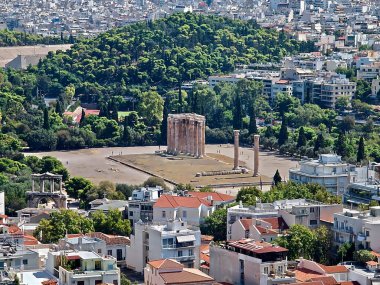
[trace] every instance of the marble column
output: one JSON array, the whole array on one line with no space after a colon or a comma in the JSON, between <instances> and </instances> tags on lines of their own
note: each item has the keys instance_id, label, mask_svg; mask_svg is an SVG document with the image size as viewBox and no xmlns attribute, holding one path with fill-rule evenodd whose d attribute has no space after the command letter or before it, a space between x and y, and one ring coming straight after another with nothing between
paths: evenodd
<instances>
[{"instance_id":1,"label":"marble column","mask_svg":"<svg viewBox=\"0 0 380 285\"><path fill-rule=\"evenodd\" d=\"M239 132L241 131L237 130L235 130L233 131L234 135L234 168L233 168L234 170L239 169Z\"/></svg>"},{"instance_id":2,"label":"marble column","mask_svg":"<svg viewBox=\"0 0 380 285\"><path fill-rule=\"evenodd\" d=\"M188 116L186 119L186 154L188 155L190 152L190 121Z\"/></svg>"},{"instance_id":3,"label":"marble column","mask_svg":"<svg viewBox=\"0 0 380 285\"><path fill-rule=\"evenodd\" d=\"M179 121L176 119L174 120L175 124L175 137L174 135L175 145L174 154L178 154L179 152Z\"/></svg>"},{"instance_id":4,"label":"marble column","mask_svg":"<svg viewBox=\"0 0 380 285\"><path fill-rule=\"evenodd\" d=\"M197 157L198 157L199 153L199 146L198 142L199 136L198 127L199 129L199 124L196 120L195 122L194 127L194 156Z\"/></svg>"},{"instance_id":5,"label":"marble column","mask_svg":"<svg viewBox=\"0 0 380 285\"><path fill-rule=\"evenodd\" d=\"M190 147L190 155L194 156L194 139L195 135L194 134L195 122L192 120L190 120L190 143L189 141Z\"/></svg>"},{"instance_id":6,"label":"marble column","mask_svg":"<svg viewBox=\"0 0 380 285\"><path fill-rule=\"evenodd\" d=\"M258 176L259 174L259 145L260 135L254 135L254 171L253 176Z\"/></svg>"},{"instance_id":7,"label":"marble column","mask_svg":"<svg viewBox=\"0 0 380 285\"><path fill-rule=\"evenodd\" d=\"M205 144L205 121L203 121L202 126L202 151L204 157L206 155Z\"/></svg>"},{"instance_id":8,"label":"marble column","mask_svg":"<svg viewBox=\"0 0 380 285\"><path fill-rule=\"evenodd\" d=\"M202 124L203 126L202 122L199 122L198 133L198 157L201 158L203 157L203 150L202 141L203 137L202 134Z\"/></svg>"},{"instance_id":9,"label":"marble column","mask_svg":"<svg viewBox=\"0 0 380 285\"><path fill-rule=\"evenodd\" d=\"M170 141L171 137L171 120L169 116L167 118L167 153L170 153L171 152L170 148L171 149Z\"/></svg>"}]
</instances>

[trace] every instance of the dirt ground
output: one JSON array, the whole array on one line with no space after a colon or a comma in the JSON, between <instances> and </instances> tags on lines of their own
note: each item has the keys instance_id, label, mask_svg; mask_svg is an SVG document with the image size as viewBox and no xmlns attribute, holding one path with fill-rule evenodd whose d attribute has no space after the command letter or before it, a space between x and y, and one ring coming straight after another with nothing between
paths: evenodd
<instances>
[{"instance_id":1,"label":"dirt ground","mask_svg":"<svg viewBox=\"0 0 380 285\"><path fill-rule=\"evenodd\" d=\"M39 157L49 155L58 158L68 169L72 176L82 176L89 179L95 183L98 183L103 180L109 180L117 183L140 184L146 180L150 175L126 166L108 159L109 156L146 154L152 154L157 150L159 150L158 146L149 146L147 147L126 147L104 148L84 149L72 151L61 151L30 153L26 153L26 155L35 155ZM274 173L278 169L282 177L287 180L289 168L298 166L298 162L285 157L279 156L271 152L260 152L260 174L267 177L273 177ZM233 153L233 145L206 145L206 152L211 157L215 159L219 159L221 164L225 164L227 169L231 168ZM245 164L250 170L253 163L253 149L241 148L239 160L241 165ZM235 189L220 190L221 192L234 194ZM187 167L180 169L176 168L175 171L180 172L186 171ZM161 146L161 150L166 149Z\"/></svg>"}]
</instances>

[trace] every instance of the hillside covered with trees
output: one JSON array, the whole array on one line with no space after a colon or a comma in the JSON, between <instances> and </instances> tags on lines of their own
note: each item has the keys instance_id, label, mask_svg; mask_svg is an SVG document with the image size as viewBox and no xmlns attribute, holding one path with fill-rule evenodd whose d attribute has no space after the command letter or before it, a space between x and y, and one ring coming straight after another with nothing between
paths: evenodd
<instances>
[{"instance_id":1,"label":"hillside covered with trees","mask_svg":"<svg viewBox=\"0 0 380 285\"><path fill-rule=\"evenodd\" d=\"M2 126L1 131L22 140L24 146L28 145L34 150L69 149L109 145L145 145L165 141L165 116L171 112L196 112L206 116L210 129L218 128L223 130L224 137L228 137L233 124L239 126L248 114L253 115L252 100L263 100L259 84L244 83L236 87L227 86L214 90L201 86L192 92L187 93L180 87L183 82L201 78L206 79L210 74L231 72L237 64L272 61L278 61L286 54L308 51L313 47L308 43L300 43L289 38L285 33L261 29L252 21L247 22L214 16L205 16L193 14L176 14L167 18L152 22L144 22L109 31L95 38L80 41L74 45L72 49L65 52L50 53L46 59L25 71L6 70L0 72L0 105ZM85 103L96 103L100 111L100 117L90 116L82 120L78 126L62 115L67 108L72 111L78 104L69 107L74 97ZM44 107L43 97L58 98L57 103L49 108ZM250 96L243 95L249 88ZM234 114L233 109L239 110Z\"/></svg>"}]
</instances>

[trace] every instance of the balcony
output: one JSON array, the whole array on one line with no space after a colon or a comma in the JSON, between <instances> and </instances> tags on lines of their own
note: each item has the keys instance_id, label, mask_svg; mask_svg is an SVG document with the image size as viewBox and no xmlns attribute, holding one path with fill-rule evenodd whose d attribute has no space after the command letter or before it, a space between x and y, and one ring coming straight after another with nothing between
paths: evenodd
<instances>
[{"instance_id":1,"label":"balcony","mask_svg":"<svg viewBox=\"0 0 380 285\"><path fill-rule=\"evenodd\" d=\"M172 258L180 262L188 261L193 260L195 259L195 255L190 255L192 256L184 256L178 257L174 257Z\"/></svg>"},{"instance_id":2,"label":"balcony","mask_svg":"<svg viewBox=\"0 0 380 285\"><path fill-rule=\"evenodd\" d=\"M345 227L347 228L342 227L338 228L339 227L334 227L333 230L337 232L344 233L354 234L353 230L354 229L350 228Z\"/></svg>"}]
</instances>

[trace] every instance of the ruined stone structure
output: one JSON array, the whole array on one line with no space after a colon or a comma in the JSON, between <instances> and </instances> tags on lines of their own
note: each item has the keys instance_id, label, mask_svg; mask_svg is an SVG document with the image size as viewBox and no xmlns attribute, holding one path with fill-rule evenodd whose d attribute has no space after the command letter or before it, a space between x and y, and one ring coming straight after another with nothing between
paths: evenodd
<instances>
[{"instance_id":1,"label":"ruined stone structure","mask_svg":"<svg viewBox=\"0 0 380 285\"><path fill-rule=\"evenodd\" d=\"M205 154L205 117L203 116L192 113L185 113L183 114L169 114L167 121L167 153L175 155L182 154L193 156L199 158L203 157Z\"/></svg>"},{"instance_id":2,"label":"ruined stone structure","mask_svg":"<svg viewBox=\"0 0 380 285\"><path fill-rule=\"evenodd\" d=\"M58 175L47 172L42 174L32 174L32 191L27 191L28 208L37 208L42 200L46 200L46 201L50 200L54 201L56 208L67 208L67 196L62 191L62 175ZM55 187L57 183L59 188L56 192ZM49 187L47 190L45 186L48 182ZM35 188L36 184L38 184L38 189Z\"/></svg>"},{"instance_id":3,"label":"ruined stone structure","mask_svg":"<svg viewBox=\"0 0 380 285\"><path fill-rule=\"evenodd\" d=\"M258 176L259 174L259 147L260 135L254 135L254 143L253 147L254 153L254 165L253 169L254 171L253 176Z\"/></svg>"},{"instance_id":4,"label":"ruined stone structure","mask_svg":"<svg viewBox=\"0 0 380 285\"><path fill-rule=\"evenodd\" d=\"M233 131L234 135L234 168L233 168L234 170L239 169L239 136L240 132L239 130L235 130Z\"/></svg>"}]
</instances>

